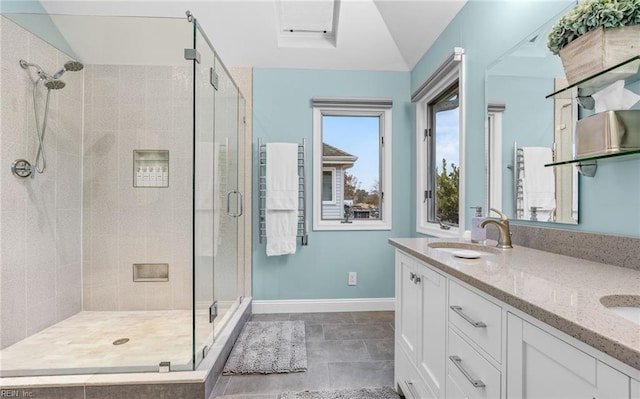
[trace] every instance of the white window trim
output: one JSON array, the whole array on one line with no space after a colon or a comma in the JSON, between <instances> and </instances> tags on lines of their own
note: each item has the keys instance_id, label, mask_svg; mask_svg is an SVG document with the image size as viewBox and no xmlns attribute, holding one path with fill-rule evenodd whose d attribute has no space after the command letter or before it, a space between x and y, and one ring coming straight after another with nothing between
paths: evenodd
<instances>
[{"instance_id":1,"label":"white window trim","mask_svg":"<svg viewBox=\"0 0 640 399\"><path fill-rule=\"evenodd\" d=\"M323 200L322 203L328 205L335 205L337 202L337 189L336 172L336 168L323 167L322 173L323 171L323 173L327 171L331 172L332 186L332 199L331 201L327 201ZM321 183L322 185L322 180Z\"/></svg>"},{"instance_id":2,"label":"white window trim","mask_svg":"<svg viewBox=\"0 0 640 399\"><path fill-rule=\"evenodd\" d=\"M416 147L417 151L416 172L416 232L436 237L450 238L461 237L466 229L465 196L465 119L466 101L464 79L464 49L456 47L453 52L447 59L412 95L412 100L416 105ZM429 189L426 184L427 148L424 133L428 125L428 104L456 81L458 81L459 109L459 226L444 230L436 223L427 222L427 213L424 201L424 192Z\"/></svg>"},{"instance_id":3,"label":"white window trim","mask_svg":"<svg viewBox=\"0 0 640 399\"><path fill-rule=\"evenodd\" d=\"M487 111L487 126L485 134L486 140L485 147L486 181L487 183L485 188L487 195L485 202L488 208L502 209L502 133L503 115L505 108L505 104L489 104ZM489 209L483 210L488 214Z\"/></svg>"},{"instance_id":4,"label":"white window trim","mask_svg":"<svg viewBox=\"0 0 640 399\"><path fill-rule=\"evenodd\" d=\"M392 230L392 164L391 160L392 148L392 112L390 99L335 99L313 98L313 106L313 189L313 230L320 231L337 230L341 231L374 230ZM322 220L322 203L321 199L322 181L322 115L335 116L380 116L380 125L383 130L384 144L381 149L380 159L381 165L381 191L385 195L381 200L380 212L383 219L374 221L352 219L350 223L343 223L339 220Z\"/></svg>"}]
</instances>

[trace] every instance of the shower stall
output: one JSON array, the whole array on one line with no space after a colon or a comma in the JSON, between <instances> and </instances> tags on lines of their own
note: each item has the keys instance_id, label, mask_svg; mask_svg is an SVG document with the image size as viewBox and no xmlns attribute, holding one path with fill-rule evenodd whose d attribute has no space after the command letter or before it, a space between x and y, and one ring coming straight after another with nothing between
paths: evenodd
<instances>
[{"instance_id":1,"label":"shower stall","mask_svg":"<svg viewBox=\"0 0 640 399\"><path fill-rule=\"evenodd\" d=\"M0 377L195 370L241 307L245 294L243 211L245 112L245 99L195 18L188 13L184 18L117 17L5 13L0 18L1 64L0 133Z\"/></svg>"}]
</instances>

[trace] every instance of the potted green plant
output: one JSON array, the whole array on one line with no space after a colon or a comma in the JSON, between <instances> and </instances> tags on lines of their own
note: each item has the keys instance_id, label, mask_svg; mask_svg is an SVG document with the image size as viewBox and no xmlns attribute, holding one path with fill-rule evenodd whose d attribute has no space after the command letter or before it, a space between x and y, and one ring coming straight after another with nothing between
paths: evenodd
<instances>
[{"instance_id":1,"label":"potted green plant","mask_svg":"<svg viewBox=\"0 0 640 399\"><path fill-rule=\"evenodd\" d=\"M620 63L636 55L640 55L640 0L586 0L581 2L573 9L563 16L552 28L548 36L548 47L553 54L559 54L570 85L602 70Z\"/></svg>"}]
</instances>

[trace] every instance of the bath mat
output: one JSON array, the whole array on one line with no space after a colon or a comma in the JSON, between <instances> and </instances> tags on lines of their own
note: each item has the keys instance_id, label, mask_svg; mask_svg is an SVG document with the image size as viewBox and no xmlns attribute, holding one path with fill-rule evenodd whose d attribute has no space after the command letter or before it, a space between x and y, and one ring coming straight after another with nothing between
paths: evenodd
<instances>
[{"instance_id":1,"label":"bath mat","mask_svg":"<svg viewBox=\"0 0 640 399\"><path fill-rule=\"evenodd\" d=\"M307 370L307 358L304 321L248 321L245 325L232 349L231 353L223 370L223 374L227 375L238 374L259 374L286 373L303 371Z\"/></svg>"},{"instance_id":2,"label":"bath mat","mask_svg":"<svg viewBox=\"0 0 640 399\"><path fill-rule=\"evenodd\" d=\"M278 399L400 399L399 395L390 387L384 387L380 388L361 388L357 389L335 390L308 391L300 392L289 392L278 395Z\"/></svg>"}]
</instances>

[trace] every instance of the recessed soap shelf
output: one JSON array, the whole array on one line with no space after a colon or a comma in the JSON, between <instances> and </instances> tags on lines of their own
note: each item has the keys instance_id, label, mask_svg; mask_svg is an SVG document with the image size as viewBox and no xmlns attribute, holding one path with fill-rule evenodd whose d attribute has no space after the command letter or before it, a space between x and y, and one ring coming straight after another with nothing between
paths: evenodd
<instances>
[{"instance_id":1,"label":"recessed soap shelf","mask_svg":"<svg viewBox=\"0 0 640 399\"><path fill-rule=\"evenodd\" d=\"M134 150L133 155L133 187L139 188L146 187L165 188L169 186L169 150Z\"/></svg>"}]
</instances>

